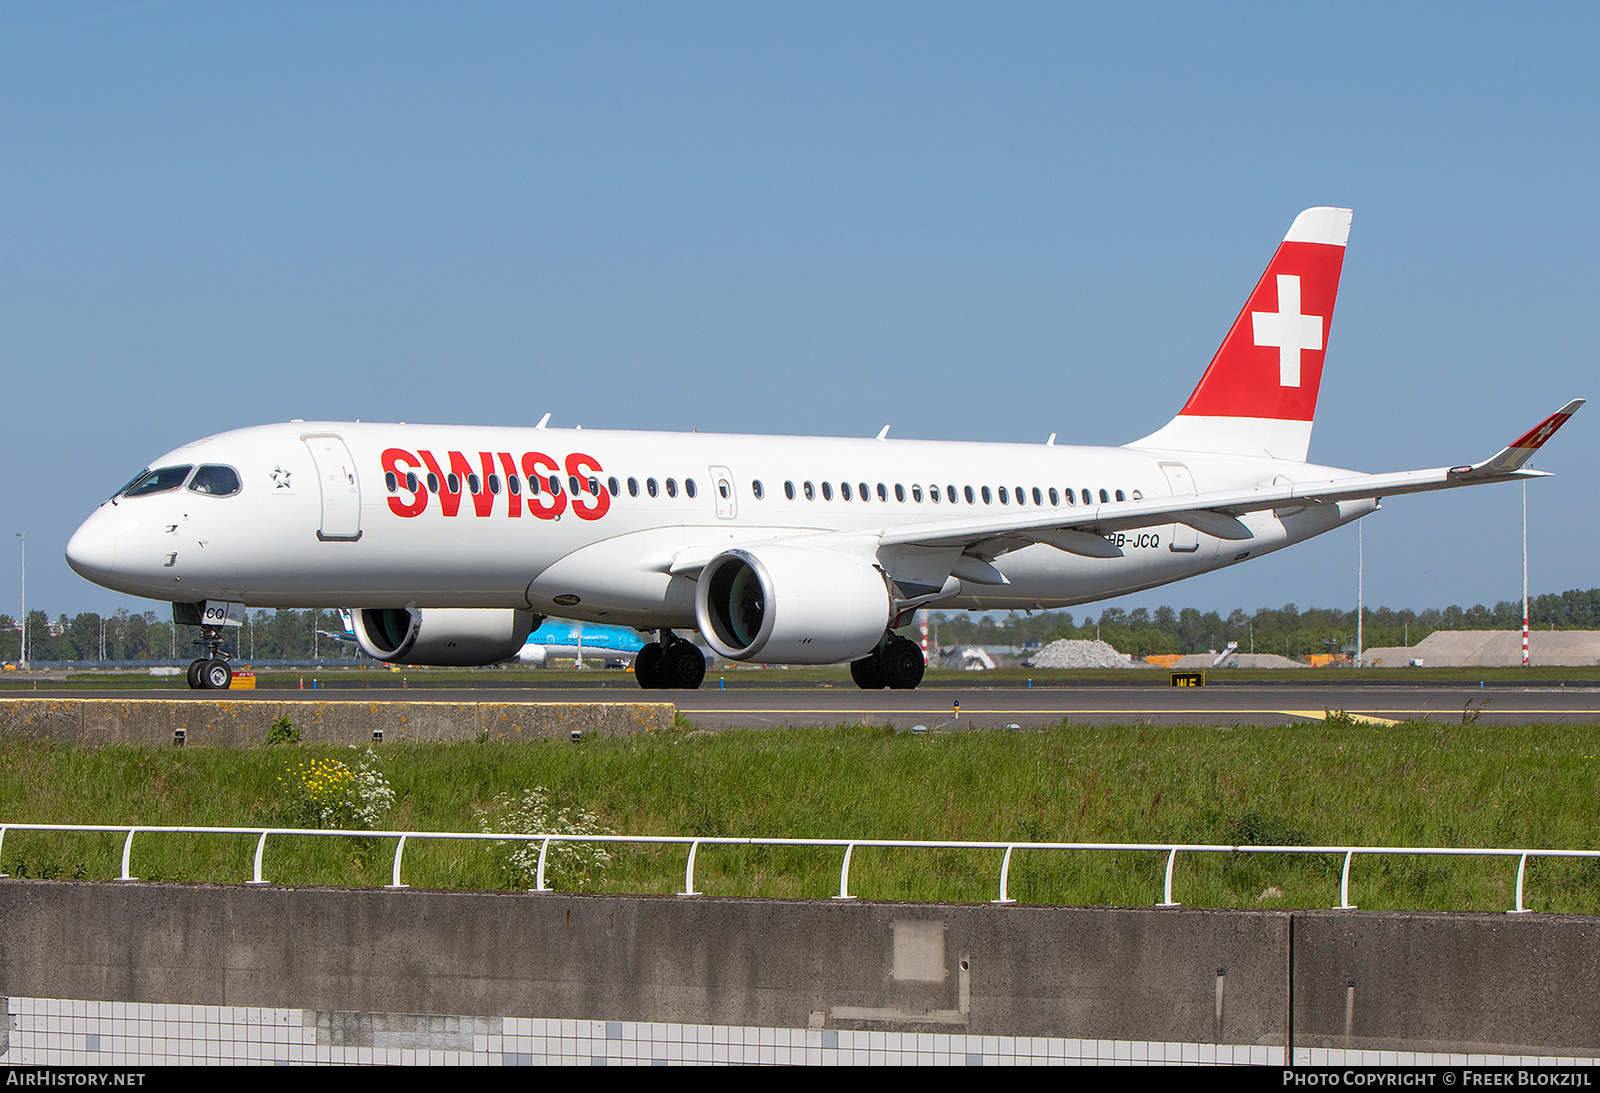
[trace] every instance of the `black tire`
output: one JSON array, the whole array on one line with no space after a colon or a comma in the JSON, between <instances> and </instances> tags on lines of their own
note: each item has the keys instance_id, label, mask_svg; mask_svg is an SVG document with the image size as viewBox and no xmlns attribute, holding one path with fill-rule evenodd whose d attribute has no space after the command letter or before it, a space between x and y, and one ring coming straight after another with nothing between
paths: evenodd
<instances>
[{"instance_id":1,"label":"black tire","mask_svg":"<svg viewBox=\"0 0 1600 1093\"><path fill-rule=\"evenodd\" d=\"M665 686L664 651L659 642L651 642L644 645L636 655L634 665L636 680L642 689L659 689Z\"/></svg>"},{"instance_id":2,"label":"black tire","mask_svg":"<svg viewBox=\"0 0 1600 1093\"><path fill-rule=\"evenodd\" d=\"M674 689L698 689L702 684L706 671L705 658L698 647L686 640L675 643L665 651L664 662L665 686Z\"/></svg>"},{"instance_id":3,"label":"black tire","mask_svg":"<svg viewBox=\"0 0 1600 1093\"><path fill-rule=\"evenodd\" d=\"M887 685L882 669L882 662L878 652L875 651L867 656L851 663L851 676L859 689L882 689Z\"/></svg>"},{"instance_id":4,"label":"black tire","mask_svg":"<svg viewBox=\"0 0 1600 1093\"><path fill-rule=\"evenodd\" d=\"M189 667L187 674L187 681L190 689L204 689L204 684L201 678L201 673L206 663L204 660L194 660Z\"/></svg>"},{"instance_id":5,"label":"black tire","mask_svg":"<svg viewBox=\"0 0 1600 1093\"><path fill-rule=\"evenodd\" d=\"M884 676L889 687L895 689L914 689L921 683L924 674L925 665L920 647L909 639L896 638L881 655Z\"/></svg>"},{"instance_id":6,"label":"black tire","mask_svg":"<svg viewBox=\"0 0 1600 1093\"><path fill-rule=\"evenodd\" d=\"M202 673L202 681L205 689L222 690L228 690L231 683L232 675L231 668L227 662L221 659L214 659L205 663Z\"/></svg>"}]
</instances>

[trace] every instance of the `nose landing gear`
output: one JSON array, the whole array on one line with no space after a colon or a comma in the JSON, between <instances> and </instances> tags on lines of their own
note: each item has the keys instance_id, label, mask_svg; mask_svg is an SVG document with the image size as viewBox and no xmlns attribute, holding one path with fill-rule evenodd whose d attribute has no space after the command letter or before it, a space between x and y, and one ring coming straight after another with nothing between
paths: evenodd
<instances>
[{"instance_id":1,"label":"nose landing gear","mask_svg":"<svg viewBox=\"0 0 1600 1093\"><path fill-rule=\"evenodd\" d=\"M221 627L201 626L202 637L193 643L203 648L208 655L195 660L190 665L187 674L187 681L190 689L203 689L226 690L231 686L232 671L222 647Z\"/></svg>"}]
</instances>

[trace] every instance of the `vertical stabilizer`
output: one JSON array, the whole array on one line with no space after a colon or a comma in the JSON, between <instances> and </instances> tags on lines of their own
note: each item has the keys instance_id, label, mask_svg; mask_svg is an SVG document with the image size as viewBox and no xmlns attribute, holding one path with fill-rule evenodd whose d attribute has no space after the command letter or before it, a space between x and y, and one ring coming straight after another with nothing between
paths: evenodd
<instances>
[{"instance_id":1,"label":"vertical stabilizer","mask_svg":"<svg viewBox=\"0 0 1600 1093\"><path fill-rule=\"evenodd\" d=\"M1178 451L1262 456L1301 462L1306 458L1352 213L1347 209L1321 207L1305 210L1295 220L1188 401L1174 419L1157 432L1127 446Z\"/></svg>"}]
</instances>

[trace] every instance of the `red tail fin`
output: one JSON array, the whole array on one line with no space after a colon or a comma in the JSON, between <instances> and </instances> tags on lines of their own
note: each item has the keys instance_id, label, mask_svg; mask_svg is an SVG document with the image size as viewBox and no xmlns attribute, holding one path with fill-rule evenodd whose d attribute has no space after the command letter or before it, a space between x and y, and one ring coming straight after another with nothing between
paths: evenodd
<instances>
[{"instance_id":1,"label":"red tail fin","mask_svg":"<svg viewBox=\"0 0 1600 1093\"><path fill-rule=\"evenodd\" d=\"M1303 461L1307 451L1351 217L1350 210L1323 207L1305 210L1297 217L1187 403L1168 426L1132 446L1259 455Z\"/></svg>"}]
</instances>

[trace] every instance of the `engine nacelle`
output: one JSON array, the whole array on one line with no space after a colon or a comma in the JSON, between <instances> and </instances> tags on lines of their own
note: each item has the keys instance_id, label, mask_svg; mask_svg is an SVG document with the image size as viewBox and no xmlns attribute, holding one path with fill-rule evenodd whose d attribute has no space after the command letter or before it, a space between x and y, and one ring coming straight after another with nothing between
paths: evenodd
<instances>
[{"instance_id":1,"label":"engine nacelle","mask_svg":"<svg viewBox=\"0 0 1600 1093\"><path fill-rule=\"evenodd\" d=\"M351 622L357 645L371 657L396 664L439 666L480 666L498 663L515 657L542 618L533 611L506 609L401 609L352 609Z\"/></svg>"},{"instance_id":2,"label":"engine nacelle","mask_svg":"<svg viewBox=\"0 0 1600 1093\"><path fill-rule=\"evenodd\" d=\"M775 545L724 551L702 569L695 591L696 620L701 634L717 652L731 659L803 664L831 664L864 656L878 644L889 622L891 602L884 576L870 560L858 556L797 546Z\"/></svg>"}]
</instances>

